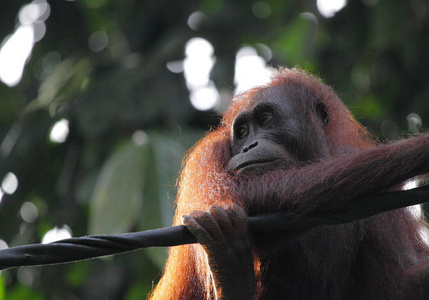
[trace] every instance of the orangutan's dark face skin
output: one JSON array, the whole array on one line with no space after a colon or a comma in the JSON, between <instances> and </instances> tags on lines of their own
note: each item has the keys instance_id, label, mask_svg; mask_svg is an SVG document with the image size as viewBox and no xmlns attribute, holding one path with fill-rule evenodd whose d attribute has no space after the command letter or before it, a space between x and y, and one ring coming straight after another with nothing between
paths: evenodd
<instances>
[{"instance_id":1,"label":"orangutan's dark face skin","mask_svg":"<svg viewBox=\"0 0 429 300\"><path fill-rule=\"evenodd\" d=\"M308 112L301 102L282 85L277 85L261 90L255 94L251 102L255 104L247 110L242 111L237 116L232 127L232 140L231 151L232 157L227 166L229 172L249 170L258 171L261 167L265 171L278 168L289 168L295 166L301 162L313 161L330 155L323 136L317 136L318 132L309 127L315 122L302 122L302 118L311 118L310 112L324 124L328 123L328 116L324 107L315 105L313 111ZM308 141L317 141L317 145L309 145ZM303 116L300 112L308 114Z\"/></svg>"}]
</instances>

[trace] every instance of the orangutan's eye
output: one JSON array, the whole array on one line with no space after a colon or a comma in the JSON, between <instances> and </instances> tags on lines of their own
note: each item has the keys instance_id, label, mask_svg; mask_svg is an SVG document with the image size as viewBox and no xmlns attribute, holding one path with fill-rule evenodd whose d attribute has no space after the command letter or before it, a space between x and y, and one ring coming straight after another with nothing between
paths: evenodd
<instances>
[{"instance_id":1,"label":"orangutan's eye","mask_svg":"<svg viewBox=\"0 0 429 300\"><path fill-rule=\"evenodd\" d=\"M271 121L273 117L273 115L272 113L267 111L268 112L264 112L260 114L259 121L262 126L268 125Z\"/></svg>"},{"instance_id":2,"label":"orangutan's eye","mask_svg":"<svg viewBox=\"0 0 429 300\"><path fill-rule=\"evenodd\" d=\"M249 135L248 125L245 123L243 123L243 124L239 126L237 132L236 131L237 138L242 139L240 138L244 138Z\"/></svg>"}]
</instances>

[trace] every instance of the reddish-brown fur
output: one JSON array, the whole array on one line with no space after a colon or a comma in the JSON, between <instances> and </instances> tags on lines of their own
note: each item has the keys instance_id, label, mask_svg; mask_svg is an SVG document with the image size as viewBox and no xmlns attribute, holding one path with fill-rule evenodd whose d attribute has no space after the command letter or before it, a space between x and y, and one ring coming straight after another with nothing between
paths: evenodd
<instances>
[{"instance_id":1,"label":"reddish-brown fur","mask_svg":"<svg viewBox=\"0 0 429 300\"><path fill-rule=\"evenodd\" d=\"M429 171L429 135L422 136L386 145L377 145L366 130L354 119L331 88L325 85L318 79L296 69L281 69L267 87L256 88L236 97L223 117L221 125L196 144L189 154L180 178L174 225L180 224L180 217L195 210L205 210L213 204L224 205L233 202L244 208L249 215L268 212L285 211L304 213L331 208L341 202L395 188L406 180ZM400 209L363 220L344 225L321 226L301 232L280 232L253 236L257 292L254 299L413 299L429 297L428 266L422 265L428 256L428 248L420 237L425 224L406 209ZM324 129L331 157L327 159L291 169L286 168L268 172L261 175L231 174L226 171L225 167L231 157L231 126L238 113L249 109L254 105L252 96L265 89L277 85L284 85L304 102L309 103L315 99L324 103L329 113L329 122ZM198 244L171 248L163 277L153 292L152 299L215 299L215 294L205 253Z\"/></svg>"}]
</instances>

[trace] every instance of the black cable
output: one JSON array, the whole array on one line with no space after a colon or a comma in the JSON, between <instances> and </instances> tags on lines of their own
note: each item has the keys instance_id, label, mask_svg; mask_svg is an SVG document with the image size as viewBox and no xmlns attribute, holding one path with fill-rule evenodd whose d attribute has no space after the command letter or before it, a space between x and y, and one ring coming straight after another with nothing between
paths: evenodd
<instances>
[{"instance_id":1,"label":"black cable","mask_svg":"<svg viewBox=\"0 0 429 300\"><path fill-rule=\"evenodd\" d=\"M47 244L38 244L19 246L0 250L0 270L16 267L40 265L46 265L71 262L120 253L151 247L167 247L195 243L195 239L184 225L169 227L139 232L110 235L97 235L66 239ZM342 224L372 216L387 211L412 205L421 204L429 201L429 185L411 190L385 193L361 198L348 202L333 210L320 212L315 215L293 215L285 213L277 213L254 216L249 217L249 224L251 232L272 232L312 227L312 226Z\"/></svg>"}]
</instances>

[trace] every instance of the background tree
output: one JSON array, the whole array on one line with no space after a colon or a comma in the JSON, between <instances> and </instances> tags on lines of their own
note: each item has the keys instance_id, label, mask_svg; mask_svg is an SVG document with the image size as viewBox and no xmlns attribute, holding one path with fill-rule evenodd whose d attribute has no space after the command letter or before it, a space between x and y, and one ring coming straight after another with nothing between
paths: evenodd
<instances>
[{"instance_id":1,"label":"background tree","mask_svg":"<svg viewBox=\"0 0 429 300\"><path fill-rule=\"evenodd\" d=\"M35 0L31 1L4 1L0 6L0 81L0 247L39 242L62 234L78 236L96 233L115 233L169 226L172 218L175 183L184 151L207 130L218 123L219 117L236 90L266 80L270 66L302 67L318 75L335 88L358 118L382 139L396 139L404 132L418 132L429 117L429 57L429 5L424 0L402 1L367 0L351 1L338 8L325 6L336 1L307 0L271 1L115 1L109 0L55 1ZM67 265L4 271L0 276L0 299L99 299L140 299L148 293L164 262L166 249L150 249L112 257Z\"/></svg>"}]
</instances>

